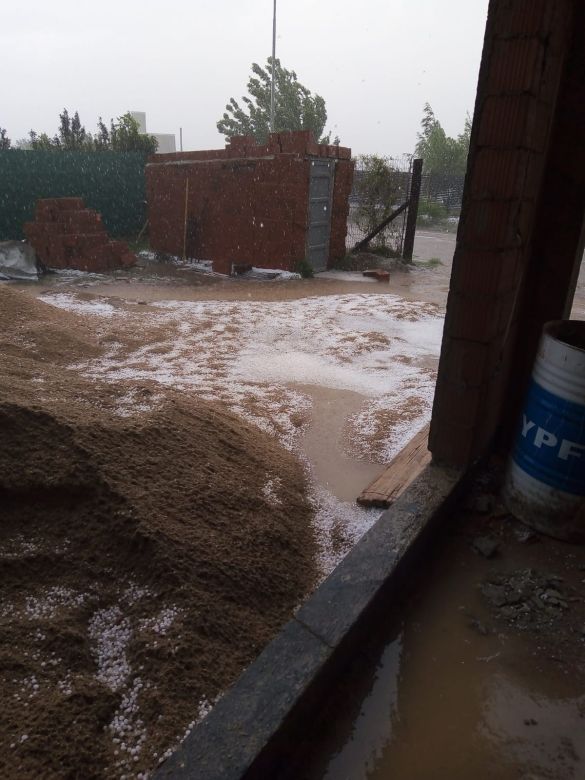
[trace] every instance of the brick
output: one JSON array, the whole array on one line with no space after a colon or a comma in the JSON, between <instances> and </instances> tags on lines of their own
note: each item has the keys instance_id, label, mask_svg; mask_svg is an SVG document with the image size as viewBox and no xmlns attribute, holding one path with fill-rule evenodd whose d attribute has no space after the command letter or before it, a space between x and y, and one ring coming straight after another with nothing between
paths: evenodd
<instances>
[{"instance_id":1,"label":"brick","mask_svg":"<svg viewBox=\"0 0 585 780\"><path fill-rule=\"evenodd\" d=\"M540 86L545 50L544 42L535 37L530 38L519 38L494 41L489 64L489 68L486 87L489 94L521 93L528 92L538 96L540 91Z\"/></svg>"},{"instance_id":2,"label":"brick","mask_svg":"<svg viewBox=\"0 0 585 780\"><path fill-rule=\"evenodd\" d=\"M454 404L450 396L445 397L442 391L435 401L429 439L429 449L433 456L433 460L440 464L463 466L469 463L471 459L471 444L474 432L474 425L457 424L449 421Z\"/></svg>"},{"instance_id":3,"label":"brick","mask_svg":"<svg viewBox=\"0 0 585 780\"><path fill-rule=\"evenodd\" d=\"M509 326L517 299L517 291L514 289L493 297L460 295L453 297L453 305L450 316L446 325L446 332L449 338L457 340L463 340L484 345L492 345L504 333Z\"/></svg>"},{"instance_id":4,"label":"brick","mask_svg":"<svg viewBox=\"0 0 585 780\"><path fill-rule=\"evenodd\" d=\"M300 155L313 154L317 153L317 145L311 131L298 131L289 133L279 133L279 140L282 153L292 153Z\"/></svg>"},{"instance_id":5,"label":"brick","mask_svg":"<svg viewBox=\"0 0 585 780\"><path fill-rule=\"evenodd\" d=\"M466 295L460 293L452 295L451 314L446 323L445 330L452 339L463 339L483 343L489 343L496 335L498 331L498 310L499 300L495 297Z\"/></svg>"},{"instance_id":6,"label":"brick","mask_svg":"<svg viewBox=\"0 0 585 780\"><path fill-rule=\"evenodd\" d=\"M494 34L499 37L536 36L545 36L550 26L551 6L556 4L559 0L554 0L553 4L549 0L501 0L494 4L493 25ZM562 0L558 3L562 5Z\"/></svg>"},{"instance_id":7,"label":"brick","mask_svg":"<svg viewBox=\"0 0 585 780\"><path fill-rule=\"evenodd\" d=\"M487 96L481 109L478 139L479 146L498 147L502 149L522 148L541 152L545 150L548 137L549 124L552 111L551 107L539 101L531 95L502 95L498 96Z\"/></svg>"},{"instance_id":8,"label":"brick","mask_svg":"<svg viewBox=\"0 0 585 780\"><path fill-rule=\"evenodd\" d=\"M440 369L440 374L447 376L452 384L457 385L463 390L481 386L484 382L489 351L487 345L462 339L455 339L451 337L444 337ZM446 330L449 322L446 322Z\"/></svg>"},{"instance_id":9,"label":"brick","mask_svg":"<svg viewBox=\"0 0 585 780\"><path fill-rule=\"evenodd\" d=\"M522 268L522 250L493 251L475 250L470 249L465 253L465 257L459 262L454 259L454 268L451 284L451 288L455 293L464 291L471 296L484 296L488 298L493 298L516 287Z\"/></svg>"},{"instance_id":10,"label":"brick","mask_svg":"<svg viewBox=\"0 0 585 780\"><path fill-rule=\"evenodd\" d=\"M55 221L59 215L59 211L53 202L43 201L37 201L35 212L35 219L38 221Z\"/></svg>"},{"instance_id":11,"label":"brick","mask_svg":"<svg viewBox=\"0 0 585 780\"><path fill-rule=\"evenodd\" d=\"M471 197L478 199L488 198L499 199L520 199L524 193L528 165L531 159L531 153L525 150L507 150L488 148L482 148L476 154L470 185Z\"/></svg>"},{"instance_id":12,"label":"brick","mask_svg":"<svg viewBox=\"0 0 585 780\"><path fill-rule=\"evenodd\" d=\"M76 211L84 209L84 203L82 198L76 197L66 197L62 198L55 199L55 203L60 212L71 211Z\"/></svg>"},{"instance_id":13,"label":"brick","mask_svg":"<svg viewBox=\"0 0 585 780\"><path fill-rule=\"evenodd\" d=\"M466 250L470 248L495 250L515 248L521 244L521 237L518 232L518 220L520 212L521 201L506 201L472 200L469 205L465 219L460 229L459 240Z\"/></svg>"}]
</instances>

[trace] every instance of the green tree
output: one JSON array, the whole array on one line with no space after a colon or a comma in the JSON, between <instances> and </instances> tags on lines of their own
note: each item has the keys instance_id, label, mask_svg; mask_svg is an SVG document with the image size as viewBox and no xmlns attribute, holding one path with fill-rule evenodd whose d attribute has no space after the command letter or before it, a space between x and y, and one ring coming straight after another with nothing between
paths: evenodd
<instances>
[{"instance_id":1,"label":"green tree","mask_svg":"<svg viewBox=\"0 0 585 780\"><path fill-rule=\"evenodd\" d=\"M37 134L35 131L31 130L29 134L30 140L30 145L31 149L36 151L41 150L53 150L61 148L57 143L58 139L56 138L51 139L46 133Z\"/></svg>"},{"instance_id":2,"label":"green tree","mask_svg":"<svg viewBox=\"0 0 585 780\"><path fill-rule=\"evenodd\" d=\"M6 129L0 127L0 150L7 150L11 148L11 142L10 138L8 138Z\"/></svg>"},{"instance_id":3,"label":"green tree","mask_svg":"<svg viewBox=\"0 0 585 780\"><path fill-rule=\"evenodd\" d=\"M418 134L418 140L415 150L415 157L423 157L425 173L443 173L464 174L466 169L471 127L471 119L467 114L463 132L456 138L448 137L427 101L424 107L421 125L421 130Z\"/></svg>"},{"instance_id":4,"label":"green tree","mask_svg":"<svg viewBox=\"0 0 585 780\"><path fill-rule=\"evenodd\" d=\"M330 137L322 138L327 116L325 101L321 96L314 94L298 81L296 73L283 68L279 59L275 59L275 132L303 130L312 130L315 138L327 143ZM247 84L249 96L242 96L242 106L233 98L231 98L222 117L217 123L217 129L228 138L239 135L251 136L259 143L263 143L267 140L270 130L271 74L272 58L269 57L265 68L256 63L252 63L252 73Z\"/></svg>"},{"instance_id":5,"label":"green tree","mask_svg":"<svg viewBox=\"0 0 585 780\"><path fill-rule=\"evenodd\" d=\"M30 147L34 150L75 151L139 151L149 155L156 152L158 142L154 136L140 133L138 124L129 112L121 116L115 121L111 120L109 130L100 116L98 123L98 128L95 136L88 132L82 124L77 111L71 118L68 112L66 108L59 116L60 122L58 132L52 139L45 133L38 134L34 131L30 130Z\"/></svg>"},{"instance_id":6,"label":"green tree","mask_svg":"<svg viewBox=\"0 0 585 780\"><path fill-rule=\"evenodd\" d=\"M71 119L67 110L63 108L63 112L59 115L60 123L58 134L53 141L65 151L74 151L86 149L91 146L91 135L88 135L84 127L81 123L77 110Z\"/></svg>"},{"instance_id":7,"label":"green tree","mask_svg":"<svg viewBox=\"0 0 585 780\"><path fill-rule=\"evenodd\" d=\"M129 112L118 118L116 122L111 120L109 135L110 144L110 148L115 151L141 151L147 154L155 154L158 144L158 140L153 136L139 133L139 125Z\"/></svg>"},{"instance_id":8,"label":"green tree","mask_svg":"<svg viewBox=\"0 0 585 780\"><path fill-rule=\"evenodd\" d=\"M354 192L358 204L353 218L360 231L367 235L390 215L392 211L406 199L407 178L387 159L378 155L359 155L356 160L356 170L354 176ZM391 223L388 229L380 233L378 237L374 240L374 244L383 245L389 238L393 238L392 231L398 229L398 224Z\"/></svg>"},{"instance_id":9,"label":"green tree","mask_svg":"<svg viewBox=\"0 0 585 780\"><path fill-rule=\"evenodd\" d=\"M106 150L110 148L110 135L107 127L100 116L97 125L98 129L96 134L93 138L94 148L98 151Z\"/></svg>"}]
</instances>

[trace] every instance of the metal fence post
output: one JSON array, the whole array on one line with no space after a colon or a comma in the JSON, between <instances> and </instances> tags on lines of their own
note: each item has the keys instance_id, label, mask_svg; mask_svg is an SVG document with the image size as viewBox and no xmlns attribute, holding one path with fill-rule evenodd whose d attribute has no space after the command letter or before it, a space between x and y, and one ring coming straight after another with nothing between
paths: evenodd
<instances>
[{"instance_id":1,"label":"metal fence post","mask_svg":"<svg viewBox=\"0 0 585 780\"><path fill-rule=\"evenodd\" d=\"M407 262L412 262L416 224L418 213L418 207L421 187L423 159L418 158L413 161L413 165L411 182L409 204L406 225L403 249L403 259Z\"/></svg>"}]
</instances>

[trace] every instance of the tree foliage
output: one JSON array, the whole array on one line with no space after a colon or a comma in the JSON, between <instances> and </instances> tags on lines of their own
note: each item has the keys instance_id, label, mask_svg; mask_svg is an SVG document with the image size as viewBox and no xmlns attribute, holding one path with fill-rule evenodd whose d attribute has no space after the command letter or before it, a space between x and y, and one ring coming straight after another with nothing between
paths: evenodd
<instances>
[{"instance_id":1,"label":"tree foliage","mask_svg":"<svg viewBox=\"0 0 585 780\"><path fill-rule=\"evenodd\" d=\"M88 133L82 124L77 110L72 118L65 108L59 116L60 120L58 132L51 138L45 133L37 134L34 130L30 131L30 147L35 150L76 151L96 152L109 150L114 151L140 151L146 154L152 154L156 152L158 142L154 136L140 133L138 124L129 112L121 116L115 121L111 120L109 129L99 116L96 134Z\"/></svg>"},{"instance_id":2,"label":"tree foliage","mask_svg":"<svg viewBox=\"0 0 585 780\"><path fill-rule=\"evenodd\" d=\"M354 194L357 200L357 206L354 217L355 223L364 234L368 234L390 215L392 211L406 199L407 194L406 190L407 182L405 176L386 158L376 155L359 155L356 160L356 171L354 177ZM380 233L376 243L384 242L387 237L385 233ZM389 231L393 229L391 224Z\"/></svg>"},{"instance_id":3,"label":"tree foliage","mask_svg":"<svg viewBox=\"0 0 585 780\"><path fill-rule=\"evenodd\" d=\"M327 118L325 100L320 95L314 94L298 81L296 73L288 70L282 66L279 59L275 59L275 132L303 130L312 130L314 137L324 143L330 143L330 134L322 138ZM258 143L265 143L270 132L271 74L272 58L268 57L266 67L262 67L256 63L252 63L252 74L248 81L248 95L241 98L242 104L231 98L222 117L217 123L217 129L228 138L238 135L252 136ZM339 138L333 142L339 143Z\"/></svg>"},{"instance_id":4,"label":"tree foliage","mask_svg":"<svg viewBox=\"0 0 585 780\"><path fill-rule=\"evenodd\" d=\"M0 127L0 150L6 150L11 148L11 141L7 134L6 129Z\"/></svg>"},{"instance_id":5,"label":"tree foliage","mask_svg":"<svg viewBox=\"0 0 585 780\"><path fill-rule=\"evenodd\" d=\"M415 150L415 156L423 158L425 172L430 173L453 174L464 174L466 169L470 138L471 126L471 119L468 114L465 120L464 131L456 138L448 137L437 119L428 101L424 106L421 124L421 130L418 134L418 140Z\"/></svg>"}]
</instances>

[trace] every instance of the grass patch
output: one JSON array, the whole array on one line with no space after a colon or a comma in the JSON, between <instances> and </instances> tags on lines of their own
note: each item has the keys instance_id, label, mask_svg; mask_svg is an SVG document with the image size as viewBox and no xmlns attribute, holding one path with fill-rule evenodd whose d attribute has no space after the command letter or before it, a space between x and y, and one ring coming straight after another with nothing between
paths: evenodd
<instances>
[{"instance_id":1,"label":"grass patch","mask_svg":"<svg viewBox=\"0 0 585 780\"><path fill-rule=\"evenodd\" d=\"M438 257L433 257L427 260L415 260L414 263L416 266L428 268L433 268L444 264Z\"/></svg>"}]
</instances>

